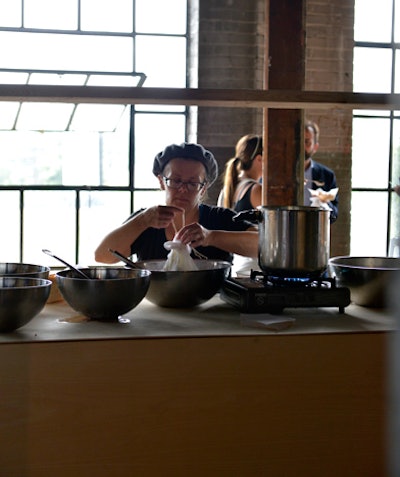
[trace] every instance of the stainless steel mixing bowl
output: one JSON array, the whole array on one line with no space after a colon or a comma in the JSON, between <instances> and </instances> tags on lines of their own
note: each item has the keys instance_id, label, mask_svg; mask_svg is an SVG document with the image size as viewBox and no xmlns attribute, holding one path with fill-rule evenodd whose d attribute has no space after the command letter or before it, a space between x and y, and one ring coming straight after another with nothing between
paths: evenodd
<instances>
[{"instance_id":1,"label":"stainless steel mixing bowl","mask_svg":"<svg viewBox=\"0 0 400 477\"><path fill-rule=\"evenodd\" d=\"M151 274L150 286L146 296L149 301L162 307L190 308L205 302L214 296L220 289L224 280L229 275L231 264L225 261L209 260L195 260L199 269L195 271L164 271L165 260L136 261L137 266L150 270Z\"/></svg>"},{"instance_id":2,"label":"stainless steel mixing bowl","mask_svg":"<svg viewBox=\"0 0 400 477\"><path fill-rule=\"evenodd\" d=\"M46 279L18 277L0 277L0 332L9 332L18 329L26 324L42 310L50 293L51 281Z\"/></svg>"},{"instance_id":3,"label":"stainless steel mixing bowl","mask_svg":"<svg viewBox=\"0 0 400 477\"><path fill-rule=\"evenodd\" d=\"M90 277L90 279L78 278L73 270L64 270L56 273L56 282L62 295L66 301L73 309L94 320L107 321L117 321L118 317L130 311L140 303L146 294L150 283L150 272L146 270L140 270L117 267L94 267L92 268L83 268L82 271Z\"/></svg>"},{"instance_id":4,"label":"stainless steel mixing bowl","mask_svg":"<svg viewBox=\"0 0 400 477\"><path fill-rule=\"evenodd\" d=\"M46 266L32 264L22 263L4 262L0 264L0 276L14 276L23 277L38 278L47 279L49 275L50 268Z\"/></svg>"},{"instance_id":5,"label":"stainless steel mixing bowl","mask_svg":"<svg viewBox=\"0 0 400 477\"><path fill-rule=\"evenodd\" d=\"M350 289L351 299L355 304L368 307L383 307L387 306L388 300L387 293L391 282L400 271L400 258L384 257L364 257L340 256L329 259L328 265L331 274L335 275L337 286L346 287Z\"/></svg>"}]
</instances>

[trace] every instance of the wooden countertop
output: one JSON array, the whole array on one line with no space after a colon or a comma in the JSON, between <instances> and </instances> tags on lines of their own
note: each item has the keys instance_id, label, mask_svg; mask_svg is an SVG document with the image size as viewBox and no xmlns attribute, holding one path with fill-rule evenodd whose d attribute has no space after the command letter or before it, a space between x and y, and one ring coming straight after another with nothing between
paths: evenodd
<instances>
[{"instance_id":1,"label":"wooden countertop","mask_svg":"<svg viewBox=\"0 0 400 477\"><path fill-rule=\"evenodd\" d=\"M387 332L395 329L394 321L388 310L363 308L352 304L346 308L344 314L339 313L338 308L286 308L282 315L252 314L251 319L266 319L266 321L256 326L245 321L248 316L223 301L217 296L195 309L174 309L157 307L145 299L133 310L124 316L125 322L100 322L87 320L72 309L64 302L48 304L30 323L11 333L0 334L0 343L99 340L122 339L204 337L268 335L290 335L346 333ZM288 320L282 323L270 323L271 320Z\"/></svg>"},{"instance_id":2,"label":"wooden countertop","mask_svg":"<svg viewBox=\"0 0 400 477\"><path fill-rule=\"evenodd\" d=\"M322 474L326 477L385 476L387 400L387 338L394 325L387 311L366 309L351 305L340 315L337 309L286 309L282 316L296 318L291 327L278 332L242 325L240 312L216 297L194 310L161 309L144 300L127 316L129 323L79 322L79 316L64 303L50 304L28 324L13 333L0 334L0 375L2 402L0 408L1 476L58 477L77 475L108 477L112 471L114 475L253 477L265 476L306 477Z\"/></svg>"}]
</instances>

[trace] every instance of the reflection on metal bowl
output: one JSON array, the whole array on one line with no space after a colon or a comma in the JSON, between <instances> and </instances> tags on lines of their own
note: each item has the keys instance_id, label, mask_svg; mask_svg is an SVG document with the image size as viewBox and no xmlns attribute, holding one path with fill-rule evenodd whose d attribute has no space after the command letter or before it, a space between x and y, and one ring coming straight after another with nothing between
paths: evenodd
<instances>
[{"instance_id":1,"label":"reflection on metal bowl","mask_svg":"<svg viewBox=\"0 0 400 477\"><path fill-rule=\"evenodd\" d=\"M194 307L203 303L212 298L220 289L224 280L228 277L231 267L231 263L225 261L211 260L194 260L199 270L191 271L163 271L166 260L151 260L135 262L139 267L150 270L151 274L150 286L146 298L151 302L162 307L189 308Z\"/></svg>"},{"instance_id":2,"label":"reflection on metal bowl","mask_svg":"<svg viewBox=\"0 0 400 477\"><path fill-rule=\"evenodd\" d=\"M14 276L23 277L38 278L47 279L49 275L50 268L46 266L22 263L4 262L0 264L0 276Z\"/></svg>"},{"instance_id":3,"label":"reflection on metal bowl","mask_svg":"<svg viewBox=\"0 0 400 477\"><path fill-rule=\"evenodd\" d=\"M56 281L60 291L67 303L75 310L92 319L102 321L117 321L120 316L130 311L140 303L146 294L150 283L150 272L146 270L140 270L117 267L94 267L92 268L83 268L82 271L90 277L90 279L78 278L73 270L64 270L56 273Z\"/></svg>"},{"instance_id":4,"label":"reflection on metal bowl","mask_svg":"<svg viewBox=\"0 0 400 477\"><path fill-rule=\"evenodd\" d=\"M9 332L17 329L25 325L43 309L49 295L51 286L51 281L46 279L18 277L0 277L0 332Z\"/></svg>"},{"instance_id":5,"label":"reflection on metal bowl","mask_svg":"<svg viewBox=\"0 0 400 477\"><path fill-rule=\"evenodd\" d=\"M400 258L382 257L361 257L342 256L338 257L332 257L328 262L330 271L336 278L337 286L346 287L350 289L352 302L358 305L369 307L385 307L388 303L387 291L392 280L396 277L400 270Z\"/></svg>"}]
</instances>

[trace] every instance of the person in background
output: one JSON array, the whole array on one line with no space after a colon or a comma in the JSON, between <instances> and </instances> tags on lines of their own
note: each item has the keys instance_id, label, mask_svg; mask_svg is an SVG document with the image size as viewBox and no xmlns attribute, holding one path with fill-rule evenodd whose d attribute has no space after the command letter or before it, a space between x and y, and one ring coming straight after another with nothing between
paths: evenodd
<instances>
[{"instance_id":1,"label":"person in background","mask_svg":"<svg viewBox=\"0 0 400 477\"><path fill-rule=\"evenodd\" d=\"M305 152L304 165L305 169L304 188L304 205L311 205L311 194L308 189L316 190L321 189L327 192L337 188L336 181L336 177L334 172L323 164L316 162L313 158L319 147L319 137L320 131L318 126L314 121L305 120L305 141L304 148ZM331 200L329 194L321 194L318 199L327 202L331 210L330 219L331 223L335 222L338 216L338 200L337 195Z\"/></svg>"},{"instance_id":2,"label":"person in background","mask_svg":"<svg viewBox=\"0 0 400 477\"><path fill-rule=\"evenodd\" d=\"M262 187L261 183L262 175L262 155L263 151L262 136L253 134L247 134L239 139L235 148L235 156L226 163L223 182L223 188L218 199L218 205L226 207L239 212L256 208L262 204ZM233 275L242 276L246 276L250 274L252 270L261 271L258 262L258 258L252 257L247 257L235 255L232 270Z\"/></svg>"},{"instance_id":3,"label":"person in background","mask_svg":"<svg viewBox=\"0 0 400 477\"><path fill-rule=\"evenodd\" d=\"M262 155L263 151L262 136L251 134L247 134L239 139L235 148L235 156L226 163L223 182L223 188L218 199L218 205L232 209L238 212L255 208L261 205L262 199L262 187L260 181L262 177Z\"/></svg>"},{"instance_id":4,"label":"person in background","mask_svg":"<svg viewBox=\"0 0 400 477\"><path fill-rule=\"evenodd\" d=\"M95 251L95 261L106 263L114 263L119 260L110 251L110 249L117 251L126 256L136 254L138 260L166 259L169 251L164 248L164 243L175 239L190 247L210 259L232 261L233 254L255 257L258 253L258 235L256 227L249 223L233 222L234 211L224 208L203 204L202 201L208 189L218 177L218 165L212 153L199 144L184 143L170 145L154 157L153 173L157 178L161 189L165 191L165 205L158 205L138 210L121 225L106 235Z\"/></svg>"}]
</instances>

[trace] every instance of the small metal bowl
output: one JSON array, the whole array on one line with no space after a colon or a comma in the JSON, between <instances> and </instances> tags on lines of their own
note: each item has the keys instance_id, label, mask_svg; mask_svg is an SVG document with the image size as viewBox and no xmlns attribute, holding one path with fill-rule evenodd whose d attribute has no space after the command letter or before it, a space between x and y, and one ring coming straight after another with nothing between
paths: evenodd
<instances>
[{"instance_id":1,"label":"small metal bowl","mask_svg":"<svg viewBox=\"0 0 400 477\"><path fill-rule=\"evenodd\" d=\"M23 277L38 278L47 279L49 275L50 268L46 266L32 264L22 263L4 262L0 264L0 276L14 276Z\"/></svg>"},{"instance_id":2,"label":"small metal bowl","mask_svg":"<svg viewBox=\"0 0 400 477\"><path fill-rule=\"evenodd\" d=\"M91 268L83 268L82 271L90 277L90 279L78 278L75 271L68 269L56 273L56 282L63 297L70 306L90 319L102 321L117 321L120 316L125 314L137 306L145 296L150 284L150 272L146 270L131 269L116 267L95 267Z\"/></svg>"},{"instance_id":3,"label":"small metal bowl","mask_svg":"<svg viewBox=\"0 0 400 477\"><path fill-rule=\"evenodd\" d=\"M136 261L137 266L151 271L150 286L146 296L149 301L161 307L188 308L194 307L207 301L213 297L220 289L224 281L228 277L231 267L231 263L225 261L211 260L194 260L199 270L191 271L167 271L163 270L166 260Z\"/></svg>"},{"instance_id":4,"label":"small metal bowl","mask_svg":"<svg viewBox=\"0 0 400 477\"><path fill-rule=\"evenodd\" d=\"M328 264L331 275L336 277L337 286L346 287L350 289L351 297L352 302L360 306L381 308L386 307L388 303L387 294L391 283L400 271L400 258L384 257L362 257L340 256L329 259Z\"/></svg>"},{"instance_id":5,"label":"small metal bowl","mask_svg":"<svg viewBox=\"0 0 400 477\"><path fill-rule=\"evenodd\" d=\"M9 332L17 329L25 325L43 309L50 293L51 281L46 279L19 277L0 277L0 332Z\"/></svg>"}]
</instances>

